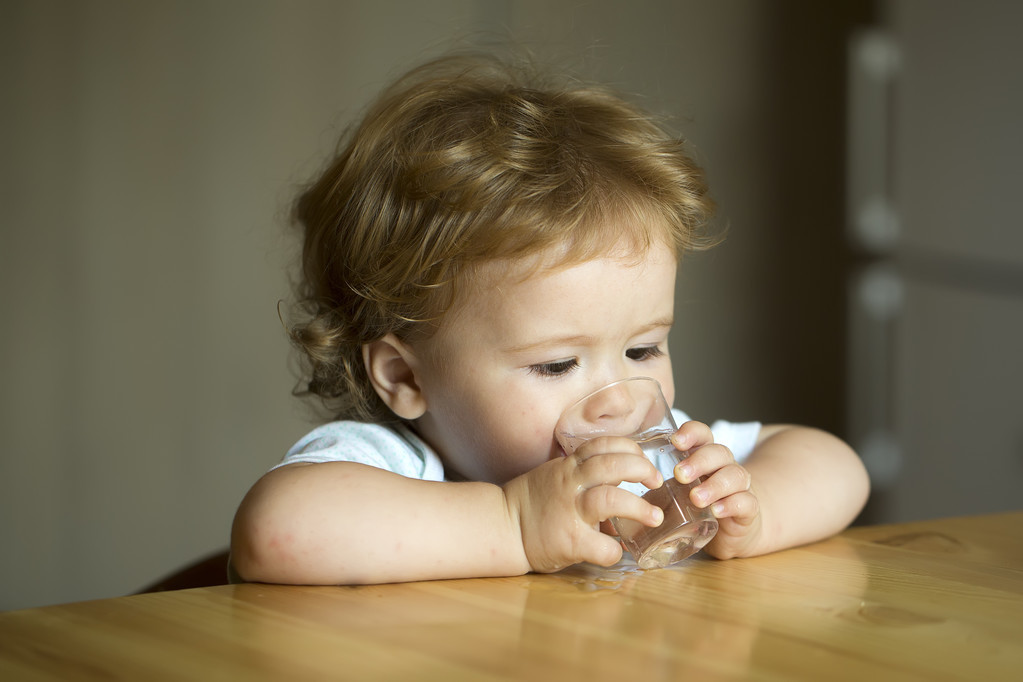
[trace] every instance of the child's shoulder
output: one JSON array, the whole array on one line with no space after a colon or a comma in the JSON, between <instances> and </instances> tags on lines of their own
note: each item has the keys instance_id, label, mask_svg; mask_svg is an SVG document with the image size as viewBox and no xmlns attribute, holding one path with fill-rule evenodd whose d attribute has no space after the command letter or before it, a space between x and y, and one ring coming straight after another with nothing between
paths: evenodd
<instances>
[{"instance_id":1,"label":"child's shoulder","mask_svg":"<svg viewBox=\"0 0 1023 682\"><path fill-rule=\"evenodd\" d=\"M443 468L439 458L427 444L404 423L373 423L350 420L339 420L321 424L310 431L291 447L278 467L298 462L315 463L344 461L365 464L410 477L431 480L443 480Z\"/></svg>"}]
</instances>

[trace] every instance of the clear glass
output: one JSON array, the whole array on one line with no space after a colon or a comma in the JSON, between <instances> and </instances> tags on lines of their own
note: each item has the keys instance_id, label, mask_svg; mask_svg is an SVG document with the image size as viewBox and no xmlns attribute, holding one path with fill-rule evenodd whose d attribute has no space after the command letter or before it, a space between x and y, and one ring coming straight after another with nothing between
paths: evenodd
<instances>
[{"instance_id":1,"label":"clear glass","mask_svg":"<svg viewBox=\"0 0 1023 682\"><path fill-rule=\"evenodd\" d=\"M566 453L571 454L584 442L600 437L621 436L630 438L639 444L644 454L662 471L669 471L686 456L672 445L669 438L678 429L657 380L645 377L634 377L609 384L581 399L566 410L557 424L556 437ZM709 510L695 507L689 501L689 492L700 480L686 485L669 476L660 488L652 491L641 484L626 482L619 486L664 509L664 520L659 526L652 528L632 520L614 517L611 521L621 540L641 568L661 568L678 562L701 550L716 535L718 523Z\"/></svg>"}]
</instances>

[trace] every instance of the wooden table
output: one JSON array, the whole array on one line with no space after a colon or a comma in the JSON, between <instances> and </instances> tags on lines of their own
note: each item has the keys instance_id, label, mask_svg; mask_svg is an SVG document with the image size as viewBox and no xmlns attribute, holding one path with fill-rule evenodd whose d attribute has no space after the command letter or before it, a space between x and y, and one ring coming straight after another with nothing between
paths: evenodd
<instances>
[{"instance_id":1,"label":"wooden table","mask_svg":"<svg viewBox=\"0 0 1023 682\"><path fill-rule=\"evenodd\" d=\"M358 587L294 587L251 584L166 592L0 613L0 680L101 679L274 680L341 679L712 680L1023 680L1023 511L1005 514L852 529L828 541L759 558L723 562L696 557L675 568L644 572L625 564L609 569L576 567L560 574Z\"/></svg>"}]
</instances>

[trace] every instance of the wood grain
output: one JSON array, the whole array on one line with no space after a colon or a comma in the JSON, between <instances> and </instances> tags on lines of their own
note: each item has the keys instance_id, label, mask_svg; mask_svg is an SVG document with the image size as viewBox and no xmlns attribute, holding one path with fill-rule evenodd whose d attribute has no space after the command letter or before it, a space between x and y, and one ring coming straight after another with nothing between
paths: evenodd
<instances>
[{"instance_id":1,"label":"wood grain","mask_svg":"<svg viewBox=\"0 0 1023 682\"><path fill-rule=\"evenodd\" d=\"M1023 680L1023 511L996 515L852 529L828 541L752 559L721 562L697 556L674 568L644 572L624 563L610 569L581 565L557 574L355 587L302 587L247 584L147 594L0 614L0 680L149 680L460 679L597 680L601 679L780 680L804 679Z\"/></svg>"}]
</instances>

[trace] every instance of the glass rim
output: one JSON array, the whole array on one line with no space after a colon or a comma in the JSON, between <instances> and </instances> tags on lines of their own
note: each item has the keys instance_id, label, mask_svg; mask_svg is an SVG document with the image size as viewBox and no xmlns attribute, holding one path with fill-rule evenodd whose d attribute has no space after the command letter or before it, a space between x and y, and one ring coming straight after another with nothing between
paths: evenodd
<instances>
[{"instance_id":1,"label":"glass rim","mask_svg":"<svg viewBox=\"0 0 1023 682\"><path fill-rule=\"evenodd\" d=\"M650 382L657 388L662 400L666 402L663 392L663 388L658 380L652 377L646 376L634 376L617 380L599 387L591 391L571 404L568 409L570 409L583 402L589 399L596 394L610 388L632 382Z\"/></svg>"}]
</instances>

